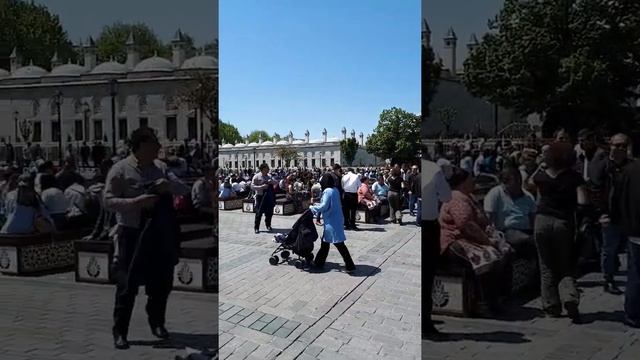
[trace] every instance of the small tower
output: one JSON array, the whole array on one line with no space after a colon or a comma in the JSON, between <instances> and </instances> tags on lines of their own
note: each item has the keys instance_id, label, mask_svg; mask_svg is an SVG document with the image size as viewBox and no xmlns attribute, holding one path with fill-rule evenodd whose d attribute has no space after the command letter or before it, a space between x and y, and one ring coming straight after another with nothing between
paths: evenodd
<instances>
[{"instance_id":1,"label":"small tower","mask_svg":"<svg viewBox=\"0 0 640 360\"><path fill-rule=\"evenodd\" d=\"M423 19L422 24L422 42L423 46L427 48L430 46L431 36L431 31L426 19Z\"/></svg>"},{"instance_id":2,"label":"small tower","mask_svg":"<svg viewBox=\"0 0 640 360\"><path fill-rule=\"evenodd\" d=\"M20 56L19 57L17 49L15 46L10 56L10 69L11 73L15 73L22 65L22 60Z\"/></svg>"},{"instance_id":3,"label":"small tower","mask_svg":"<svg viewBox=\"0 0 640 360\"><path fill-rule=\"evenodd\" d=\"M293 141L293 134L291 130L288 135L288 142L290 145Z\"/></svg>"},{"instance_id":4,"label":"small tower","mask_svg":"<svg viewBox=\"0 0 640 360\"><path fill-rule=\"evenodd\" d=\"M457 66L457 36L453 28L451 27L448 32L444 39L444 48L446 53L445 64L444 62L445 67L449 70L452 76L456 76Z\"/></svg>"},{"instance_id":5,"label":"small tower","mask_svg":"<svg viewBox=\"0 0 640 360\"><path fill-rule=\"evenodd\" d=\"M305 133L305 143L309 143L310 140L309 139L310 134L308 130L306 130Z\"/></svg>"},{"instance_id":6,"label":"small tower","mask_svg":"<svg viewBox=\"0 0 640 360\"><path fill-rule=\"evenodd\" d=\"M186 52L185 47L186 43L183 35L180 29L175 32L174 38L171 42L172 46L172 54L173 52L172 60L174 67L179 68L183 64L186 59Z\"/></svg>"},{"instance_id":7,"label":"small tower","mask_svg":"<svg viewBox=\"0 0 640 360\"><path fill-rule=\"evenodd\" d=\"M365 145L364 140L364 135L361 131L359 135L360 141L360 145L363 146Z\"/></svg>"},{"instance_id":8,"label":"small tower","mask_svg":"<svg viewBox=\"0 0 640 360\"><path fill-rule=\"evenodd\" d=\"M92 37L89 37L87 43L84 47L84 64L85 68L89 71L93 70L97 64L97 55L95 42Z\"/></svg>"},{"instance_id":9,"label":"small tower","mask_svg":"<svg viewBox=\"0 0 640 360\"><path fill-rule=\"evenodd\" d=\"M53 69L61 65L62 65L62 63L59 58L58 55L57 51L56 51L50 61L51 69ZM70 59L69 60L70 62Z\"/></svg>"},{"instance_id":10,"label":"small tower","mask_svg":"<svg viewBox=\"0 0 640 360\"><path fill-rule=\"evenodd\" d=\"M351 134L351 138L355 139L356 137L356 133L354 129L352 129L350 136Z\"/></svg>"},{"instance_id":11,"label":"small tower","mask_svg":"<svg viewBox=\"0 0 640 360\"><path fill-rule=\"evenodd\" d=\"M467 45L467 48L469 52L470 53L478 47L479 47L480 44L477 38L475 33L472 33L472 34L469 41Z\"/></svg>"},{"instance_id":12,"label":"small tower","mask_svg":"<svg viewBox=\"0 0 640 360\"><path fill-rule=\"evenodd\" d=\"M347 131L345 127L343 127L341 131L341 132L343 136L343 140L346 140L347 138Z\"/></svg>"},{"instance_id":13,"label":"small tower","mask_svg":"<svg viewBox=\"0 0 640 360\"><path fill-rule=\"evenodd\" d=\"M132 70L139 63L140 59L139 53L138 53L133 34L131 31L127 40L126 45L127 54L126 65L129 70Z\"/></svg>"},{"instance_id":14,"label":"small tower","mask_svg":"<svg viewBox=\"0 0 640 360\"><path fill-rule=\"evenodd\" d=\"M327 141L327 132L326 128L324 128L322 133L323 139L323 143L326 143Z\"/></svg>"}]
</instances>

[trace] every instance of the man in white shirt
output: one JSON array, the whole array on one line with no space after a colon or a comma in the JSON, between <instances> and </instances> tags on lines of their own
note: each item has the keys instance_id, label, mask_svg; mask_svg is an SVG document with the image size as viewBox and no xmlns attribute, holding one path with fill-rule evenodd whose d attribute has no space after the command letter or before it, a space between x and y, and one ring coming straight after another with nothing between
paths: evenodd
<instances>
[{"instance_id":1,"label":"man in white shirt","mask_svg":"<svg viewBox=\"0 0 640 360\"><path fill-rule=\"evenodd\" d=\"M442 170L436 163L423 159L422 162L422 222L421 226L422 230L422 300L422 312L423 316L422 325L422 335L423 339L432 339L440 334L433 324L431 317L431 312L433 307L432 298L432 292L436 269L440 252L440 225L438 221L439 213L439 204L442 202L447 202L451 200L451 190L446 180Z\"/></svg>"},{"instance_id":2,"label":"man in white shirt","mask_svg":"<svg viewBox=\"0 0 640 360\"><path fill-rule=\"evenodd\" d=\"M355 174L353 168L348 168L348 172L342 177L341 182L344 193L343 206L345 210L345 228L348 230L358 230L355 222L358 203L358 199L357 192L361 184L359 176Z\"/></svg>"}]
</instances>

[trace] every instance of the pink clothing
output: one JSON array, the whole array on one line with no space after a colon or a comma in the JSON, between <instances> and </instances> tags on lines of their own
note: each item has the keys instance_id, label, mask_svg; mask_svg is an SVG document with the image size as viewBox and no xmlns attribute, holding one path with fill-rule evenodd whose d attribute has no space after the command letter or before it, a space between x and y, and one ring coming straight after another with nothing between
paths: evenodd
<instances>
[{"instance_id":1,"label":"pink clothing","mask_svg":"<svg viewBox=\"0 0 640 360\"><path fill-rule=\"evenodd\" d=\"M367 183L362 183L358 190L357 195L358 193L358 202L364 204L363 200L375 201L374 195L372 190Z\"/></svg>"},{"instance_id":2,"label":"pink clothing","mask_svg":"<svg viewBox=\"0 0 640 360\"><path fill-rule=\"evenodd\" d=\"M443 204L440 212L441 236L440 240L441 244L441 255L455 241L463 241L469 243L481 243L485 244L490 240L485 231L486 227L489 225L489 221L482 209L478 207L472 198L457 190L453 190L451 201Z\"/></svg>"}]
</instances>

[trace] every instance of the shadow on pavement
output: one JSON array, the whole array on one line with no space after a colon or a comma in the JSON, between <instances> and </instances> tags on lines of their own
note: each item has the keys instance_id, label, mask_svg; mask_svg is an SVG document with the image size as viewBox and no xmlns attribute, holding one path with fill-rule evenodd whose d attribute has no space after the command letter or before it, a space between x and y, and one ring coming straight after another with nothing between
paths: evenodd
<instances>
[{"instance_id":1,"label":"shadow on pavement","mask_svg":"<svg viewBox=\"0 0 640 360\"><path fill-rule=\"evenodd\" d=\"M535 319L535 318L544 317L544 313L541 309L529 307L522 307L512 308L510 307L505 313L498 316L492 318L496 320L507 321L527 321Z\"/></svg>"},{"instance_id":2,"label":"shadow on pavement","mask_svg":"<svg viewBox=\"0 0 640 360\"><path fill-rule=\"evenodd\" d=\"M519 344L532 342L531 340L524 337L524 334L518 332L504 331L493 331L495 332L479 333L442 333L442 335L428 341L439 342L468 341L498 343Z\"/></svg>"},{"instance_id":3,"label":"shadow on pavement","mask_svg":"<svg viewBox=\"0 0 640 360\"><path fill-rule=\"evenodd\" d=\"M376 227L378 228L359 228L359 231L357 232L384 232L388 231L386 229L381 227ZM349 232L349 230L346 230L346 232Z\"/></svg>"},{"instance_id":4,"label":"shadow on pavement","mask_svg":"<svg viewBox=\"0 0 640 360\"><path fill-rule=\"evenodd\" d=\"M577 283L578 287L583 288L594 288L603 287L604 281L602 280L584 280L582 281L578 280ZM621 281L615 281L616 285L621 286L625 286L627 282Z\"/></svg>"},{"instance_id":5,"label":"shadow on pavement","mask_svg":"<svg viewBox=\"0 0 640 360\"><path fill-rule=\"evenodd\" d=\"M348 275L355 277L362 277L373 276L381 272L380 268L373 266L364 264L360 265L356 264L356 271ZM333 271L342 272L346 273L343 265L341 264L329 262L325 262L323 269L314 268L312 267L309 271L309 273L325 273Z\"/></svg>"},{"instance_id":6,"label":"shadow on pavement","mask_svg":"<svg viewBox=\"0 0 640 360\"><path fill-rule=\"evenodd\" d=\"M581 315L582 321L585 324L589 324L598 321L616 322L623 323L625 315L624 311L618 310L612 312L608 312L600 311L592 313L585 313Z\"/></svg>"}]
</instances>

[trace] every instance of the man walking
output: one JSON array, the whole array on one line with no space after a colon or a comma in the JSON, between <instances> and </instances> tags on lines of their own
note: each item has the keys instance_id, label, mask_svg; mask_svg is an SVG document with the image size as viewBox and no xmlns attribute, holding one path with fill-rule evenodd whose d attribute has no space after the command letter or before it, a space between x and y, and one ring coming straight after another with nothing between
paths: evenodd
<instances>
[{"instance_id":1,"label":"man walking","mask_svg":"<svg viewBox=\"0 0 640 360\"><path fill-rule=\"evenodd\" d=\"M418 202L418 198L420 197L420 174L418 170L418 165L413 165L410 172L407 176L408 189L409 201L409 211L411 216L415 216L418 218L420 217L416 216L415 207Z\"/></svg>"},{"instance_id":2,"label":"man walking","mask_svg":"<svg viewBox=\"0 0 640 360\"><path fill-rule=\"evenodd\" d=\"M422 206L422 233L422 297L422 339L433 339L440 335L439 331L435 327L431 319L431 314L433 307L432 294L433 284L437 267L440 251L440 225L438 220L439 214L439 202L447 202L451 200L451 190L440 167L434 162L422 159L422 194L425 202Z\"/></svg>"},{"instance_id":3,"label":"man walking","mask_svg":"<svg viewBox=\"0 0 640 360\"><path fill-rule=\"evenodd\" d=\"M272 178L269 174L269 167L265 162L259 166L260 173L259 173L254 176L251 182L251 189L256 192L256 198L255 203L256 211L254 228L255 233L258 234L261 220L263 213L265 216L265 224L268 231L272 231L271 222L275 205L275 195L273 187L277 184L277 181Z\"/></svg>"},{"instance_id":4,"label":"man walking","mask_svg":"<svg viewBox=\"0 0 640 360\"><path fill-rule=\"evenodd\" d=\"M345 210L345 228L348 230L359 230L356 226L356 215L358 203L358 197L357 192L361 184L359 176L355 174L353 168L348 168L348 172L341 179L344 196L343 206Z\"/></svg>"},{"instance_id":5,"label":"man walking","mask_svg":"<svg viewBox=\"0 0 640 360\"><path fill-rule=\"evenodd\" d=\"M130 346L127 339L129 325L139 285L145 285L145 291L148 298L146 309L152 334L164 340L170 336L165 327L165 315L168 298L172 289L174 268L178 261L179 241L179 228L173 208L173 196L188 193L189 189L178 181L174 176L166 171L166 165L156 158L161 145L152 130L147 128L139 128L131 134L132 154L114 165L107 175L104 193L105 208L116 213L117 224L118 258L116 268L117 283L115 301L113 334L115 348L126 349Z\"/></svg>"}]
</instances>

